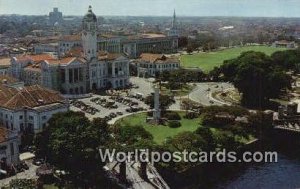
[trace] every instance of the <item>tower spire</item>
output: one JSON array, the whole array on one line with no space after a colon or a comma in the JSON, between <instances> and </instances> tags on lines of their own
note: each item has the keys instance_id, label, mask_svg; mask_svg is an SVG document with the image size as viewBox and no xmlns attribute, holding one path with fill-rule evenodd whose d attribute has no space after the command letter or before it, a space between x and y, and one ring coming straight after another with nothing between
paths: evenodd
<instances>
[{"instance_id":1,"label":"tower spire","mask_svg":"<svg viewBox=\"0 0 300 189\"><path fill-rule=\"evenodd\" d=\"M176 18L176 10L174 9L173 17L172 24L172 28L176 28L177 27Z\"/></svg>"}]
</instances>

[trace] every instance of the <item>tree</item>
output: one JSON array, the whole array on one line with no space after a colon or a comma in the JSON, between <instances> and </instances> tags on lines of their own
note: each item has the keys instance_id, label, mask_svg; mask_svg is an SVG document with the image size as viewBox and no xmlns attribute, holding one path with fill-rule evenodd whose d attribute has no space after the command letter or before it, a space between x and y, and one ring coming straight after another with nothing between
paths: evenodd
<instances>
[{"instance_id":1,"label":"tree","mask_svg":"<svg viewBox=\"0 0 300 189\"><path fill-rule=\"evenodd\" d=\"M143 139L147 140L151 140L153 139L152 135L141 126L120 126L115 132L117 139L118 142L122 144L131 145L133 145Z\"/></svg>"},{"instance_id":2,"label":"tree","mask_svg":"<svg viewBox=\"0 0 300 189\"><path fill-rule=\"evenodd\" d=\"M174 149L178 151L182 151L186 150L190 152L192 151L196 151L203 150L207 149L207 141L204 140L201 136L189 131L185 131L176 135L170 140L168 142L169 145L171 145L171 148L176 148Z\"/></svg>"},{"instance_id":3,"label":"tree","mask_svg":"<svg viewBox=\"0 0 300 189\"><path fill-rule=\"evenodd\" d=\"M188 45L187 48L187 53L190 54L195 50L192 45Z\"/></svg>"},{"instance_id":4,"label":"tree","mask_svg":"<svg viewBox=\"0 0 300 189\"><path fill-rule=\"evenodd\" d=\"M103 179L103 167L105 163L98 160L98 150L100 147L104 147L109 143L110 139L107 123L101 119L96 119L91 122L85 117L83 112L68 112L55 114L49 121L49 126L41 133L37 135L35 142L37 149L37 157L46 157L47 161L59 168L68 171L73 179L74 184L81 185L82 183L84 187L95 186Z\"/></svg>"},{"instance_id":5,"label":"tree","mask_svg":"<svg viewBox=\"0 0 300 189\"><path fill-rule=\"evenodd\" d=\"M197 134L203 138L207 143L207 147L203 150L207 151L211 151L215 150L216 146L216 145L213 135L212 130L211 132L210 128L200 126L200 128L199 126L195 132Z\"/></svg>"},{"instance_id":6,"label":"tree","mask_svg":"<svg viewBox=\"0 0 300 189\"><path fill-rule=\"evenodd\" d=\"M270 98L276 98L283 93L283 90L291 87L291 79L283 70L272 64L272 59L268 56L260 52L256 52L250 51L248 52L242 53L242 55L235 59L230 60L225 62L221 67L222 72L227 80L231 81L235 86L242 94L242 104L248 107L257 107L266 106L268 103ZM276 85L273 84L276 83Z\"/></svg>"}]
</instances>

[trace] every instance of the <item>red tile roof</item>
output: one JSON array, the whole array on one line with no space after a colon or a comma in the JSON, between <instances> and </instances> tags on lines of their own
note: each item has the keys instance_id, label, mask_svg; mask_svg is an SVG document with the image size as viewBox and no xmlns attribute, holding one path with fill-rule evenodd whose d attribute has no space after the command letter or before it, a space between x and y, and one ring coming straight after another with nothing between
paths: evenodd
<instances>
[{"instance_id":1,"label":"red tile roof","mask_svg":"<svg viewBox=\"0 0 300 189\"><path fill-rule=\"evenodd\" d=\"M101 60L114 60L122 56L122 54L118 53L108 53L101 51L103 52L99 52L98 55L98 59Z\"/></svg>"},{"instance_id":2,"label":"red tile roof","mask_svg":"<svg viewBox=\"0 0 300 189\"><path fill-rule=\"evenodd\" d=\"M0 107L1 107L14 110L25 108L25 107L32 108L41 106L56 103L65 103L65 99L57 92L40 86L39 85L27 86L19 90L14 88L2 86L0 84Z\"/></svg>"},{"instance_id":3,"label":"red tile roof","mask_svg":"<svg viewBox=\"0 0 300 189\"><path fill-rule=\"evenodd\" d=\"M66 36L62 36L60 40L65 41L81 41L81 36L79 35L64 35Z\"/></svg>"},{"instance_id":4,"label":"red tile roof","mask_svg":"<svg viewBox=\"0 0 300 189\"><path fill-rule=\"evenodd\" d=\"M8 75L0 75L0 84L11 84L19 82L18 79L14 78L15 77L11 77Z\"/></svg>"},{"instance_id":5,"label":"red tile roof","mask_svg":"<svg viewBox=\"0 0 300 189\"><path fill-rule=\"evenodd\" d=\"M78 58L75 57L64 57L66 58L59 59L47 60L46 62L50 64L68 64L75 60L76 59Z\"/></svg>"},{"instance_id":6,"label":"red tile roof","mask_svg":"<svg viewBox=\"0 0 300 189\"><path fill-rule=\"evenodd\" d=\"M142 53L139 60L140 60L147 63L179 63L179 59L175 57L166 57L165 55L159 54L143 53Z\"/></svg>"},{"instance_id":7,"label":"red tile roof","mask_svg":"<svg viewBox=\"0 0 300 189\"><path fill-rule=\"evenodd\" d=\"M18 61L32 61L37 63L42 61L45 60L49 60L54 59L56 58L49 54L40 54L38 55L23 55L16 57Z\"/></svg>"}]
</instances>

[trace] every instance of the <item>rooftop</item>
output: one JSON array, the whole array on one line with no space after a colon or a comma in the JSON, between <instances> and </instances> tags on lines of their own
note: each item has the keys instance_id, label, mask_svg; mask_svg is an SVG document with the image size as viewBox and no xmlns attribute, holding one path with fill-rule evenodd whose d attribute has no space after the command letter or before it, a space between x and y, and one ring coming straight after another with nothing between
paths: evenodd
<instances>
[{"instance_id":1,"label":"rooftop","mask_svg":"<svg viewBox=\"0 0 300 189\"><path fill-rule=\"evenodd\" d=\"M85 60L83 58L71 57L63 57L65 58L58 59L46 60L47 63L50 64L56 65L61 64L59 65L64 64L69 64L74 61L77 60L82 63L85 63Z\"/></svg>"},{"instance_id":2,"label":"rooftop","mask_svg":"<svg viewBox=\"0 0 300 189\"><path fill-rule=\"evenodd\" d=\"M170 62L174 63L175 62L179 63L179 59L175 57L168 57L162 54L156 54L146 53L142 53L140 56L139 60L141 60L145 62L152 63L166 63Z\"/></svg>"},{"instance_id":3,"label":"rooftop","mask_svg":"<svg viewBox=\"0 0 300 189\"><path fill-rule=\"evenodd\" d=\"M41 72L41 66L40 62L38 63L31 64L25 67L24 70L28 70L37 72Z\"/></svg>"},{"instance_id":4,"label":"rooftop","mask_svg":"<svg viewBox=\"0 0 300 189\"><path fill-rule=\"evenodd\" d=\"M1 85L0 86L0 107L13 110L16 110L24 108L33 108L51 104L58 103L65 103L65 99L57 92L40 86L39 85L27 86L19 89L8 87Z\"/></svg>"},{"instance_id":5,"label":"rooftop","mask_svg":"<svg viewBox=\"0 0 300 189\"><path fill-rule=\"evenodd\" d=\"M12 84L19 82L16 78L8 76L9 75L0 75L0 80L1 84L9 84L7 85Z\"/></svg>"},{"instance_id":6,"label":"rooftop","mask_svg":"<svg viewBox=\"0 0 300 189\"><path fill-rule=\"evenodd\" d=\"M30 55L25 54L23 55L18 56L15 58L19 61L32 61L37 63L42 61L45 60L49 60L54 59L56 58L49 54Z\"/></svg>"},{"instance_id":7,"label":"rooftop","mask_svg":"<svg viewBox=\"0 0 300 189\"><path fill-rule=\"evenodd\" d=\"M114 60L118 58L123 56L122 54L118 53L108 53L101 51L102 52L98 52L98 59L101 60Z\"/></svg>"},{"instance_id":8,"label":"rooftop","mask_svg":"<svg viewBox=\"0 0 300 189\"><path fill-rule=\"evenodd\" d=\"M10 66L10 58L0 58L0 67L6 67Z\"/></svg>"},{"instance_id":9,"label":"rooftop","mask_svg":"<svg viewBox=\"0 0 300 189\"><path fill-rule=\"evenodd\" d=\"M81 36L79 35L65 35L61 37L60 40L63 41L81 41Z\"/></svg>"}]
</instances>

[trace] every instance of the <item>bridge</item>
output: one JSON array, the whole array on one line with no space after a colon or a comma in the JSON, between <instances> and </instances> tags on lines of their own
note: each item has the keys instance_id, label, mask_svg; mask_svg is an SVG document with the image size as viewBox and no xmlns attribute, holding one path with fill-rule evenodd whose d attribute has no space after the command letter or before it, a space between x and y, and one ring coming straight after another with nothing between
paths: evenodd
<instances>
[{"instance_id":1,"label":"bridge","mask_svg":"<svg viewBox=\"0 0 300 189\"><path fill-rule=\"evenodd\" d=\"M115 162L111 162L106 165L106 167L110 173L114 174L121 182L127 183L131 184L129 188L134 189L171 189L168 185L160 175L156 169L151 163L135 162L125 162L121 163Z\"/></svg>"}]
</instances>

